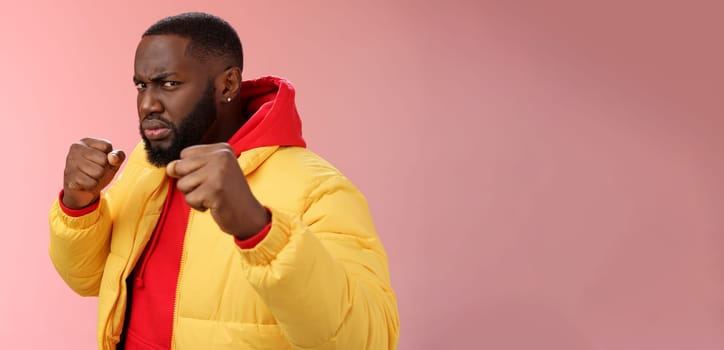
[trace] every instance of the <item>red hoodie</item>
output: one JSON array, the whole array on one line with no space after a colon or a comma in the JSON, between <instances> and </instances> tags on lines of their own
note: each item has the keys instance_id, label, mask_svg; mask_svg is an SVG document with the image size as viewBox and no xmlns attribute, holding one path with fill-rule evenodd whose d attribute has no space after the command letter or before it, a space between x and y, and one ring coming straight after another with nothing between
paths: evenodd
<instances>
[{"instance_id":1,"label":"red hoodie","mask_svg":"<svg viewBox=\"0 0 724 350\"><path fill-rule=\"evenodd\" d=\"M170 349L172 340L175 297L184 239L190 208L186 203L184 197L175 187L176 181L172 178L163 211L150 240L128 279L128 305L122 345L126 350L147 349ZM264 77L259 79L243 82L239 98L243 102L245 114L252 116L228 141L238 157L243 151L259 147L276 145L306 147L301 131L301 122L294 101L294 89L288 81L275 77ZM258 234L244 241L235 240L241 248L251 248L263 239L270 229L269 225ZM97 208L98 202L81 210L71 210L62 206L62 200L60 205L68 215L80 216Z\"/></svg>"}]
</instances>

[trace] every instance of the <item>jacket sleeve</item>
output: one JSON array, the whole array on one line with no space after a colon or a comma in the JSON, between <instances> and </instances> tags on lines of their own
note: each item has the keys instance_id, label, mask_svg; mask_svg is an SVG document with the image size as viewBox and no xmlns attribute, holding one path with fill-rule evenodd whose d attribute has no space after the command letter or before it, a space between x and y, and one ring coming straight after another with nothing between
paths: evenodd
<instances>
[{"instance_id":1,"label":"jacket sleeve","mask_svg":"<svg viewBox=\"0 0 724 350\"><path fill-rule=\"evenodd\" d=\"M395 349L400 328L396 300L390 282L386 254L376 234L366 202L361 193L344 176L336 176L326 180L309 194L310 200L301 216L272 208L272 228L262 242L251 249L240 249L247 278L274 315L283 332L295 347L301 349Z\"/></svg>"},{"instance_id":2,"label":"jacket sleeve","mask_svg":"<svg viewBox=\"0 0 724 350\"><path fill-rule=\"evenodd\" d=\"M106 195L102 194L98 208L87 214L77 217L67 215L61 208L57 198L51 208L49 217L50 225L50 235L49 254L54 265L59 274L69 287L82 296L97 296L103 271L110 247L110 237L112 222Z\"/></svg>"},{"instance_id":3,"label":"jacket sleeve","mask_svg":"<svg viewBox=\"0 0 724 350\"><path fill-rule=\"evenodd\" d=\"M94 296L98 295L105 264L110 251L111 232L115 215L114 208L123 206L127 192L132 188L133 184L129 183L139 174L140 168L138 164L144 155L140 143L131 154L116 180L101 194L98 207L93 211L82 216L74 217L66 214L60 206L58 198L52 205L49 213L50 229L49 255L56 269L61 277L71 289L83 296Z\"/></svg>"}]
</instances>

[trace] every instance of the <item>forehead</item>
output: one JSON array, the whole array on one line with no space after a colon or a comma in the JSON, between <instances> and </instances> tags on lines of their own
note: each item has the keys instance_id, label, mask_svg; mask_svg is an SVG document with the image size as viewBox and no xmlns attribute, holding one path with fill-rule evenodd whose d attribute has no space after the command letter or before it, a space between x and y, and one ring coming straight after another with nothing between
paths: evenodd
<instances>
[{"instance_id":1,"label":"forehead","mask_svg":"<svg viewBox=\"0 0 724 350\"><path fill-rule=\"evenodd\" d=\"M167 72L175 72L181 74L198 74L201 69L201 64L190 55L186 55L186 49L190 41L190 39L174 35L151 35L142 37L136 51L134 65L135 76L142 78L147 78L154 75Z\"/></svg>"}]
</instances>

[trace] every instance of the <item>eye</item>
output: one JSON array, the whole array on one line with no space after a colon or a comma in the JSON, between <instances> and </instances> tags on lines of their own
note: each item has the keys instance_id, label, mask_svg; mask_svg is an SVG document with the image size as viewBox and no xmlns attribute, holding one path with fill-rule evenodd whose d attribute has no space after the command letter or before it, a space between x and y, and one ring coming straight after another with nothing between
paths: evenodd
<instances>
[{"instance_id":1,"label":"eye","mask_svg":"<svg viewBox=\"0 0 724 350\"><path fill-rule=\"evenodd\" d=\"M164 81L163 83L163 87L175 87L181 84L177 83L179 82L173 81Z\"/></svg>"},{"instance_id":2,"label":"eye","mask_svg":"<svg viewBox=\"0 0 724 350\"><path fill-rule=\"evenodd\" d=\"M139 82L135 84L136 89L138 90L142 90L146 88L146 84L142 82Z\"/></svg>"}]
</instances>

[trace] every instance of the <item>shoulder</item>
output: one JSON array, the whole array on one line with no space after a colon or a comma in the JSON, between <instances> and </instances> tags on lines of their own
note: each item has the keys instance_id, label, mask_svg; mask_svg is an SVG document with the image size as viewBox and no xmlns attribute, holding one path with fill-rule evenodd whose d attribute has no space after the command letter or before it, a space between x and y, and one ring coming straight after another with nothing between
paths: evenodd
<instances>
[{"instance_id":1,"label":"shoulder","mask_svg":"<svg viewBox=\"0 0 724 350\"><path fill-rule=\"evenodd\" d=\"M331 178L345 177L340 171L329 162L317 154L305 148L299 147L280 147L264 164L266 168L275 172L286 173L305 182L316 183L323 182Z\"/></svg>"},{"instance_id":2,"label":"shoulder","mask_svg":"<svg viewBox=\"0 0 724 350\"><path fill-rule=\"evenodd\" d=\"M326 193L333 192L343 189L359 192L348 178L329 162L319 155L305 148L299 147L281 147L263 163L253 174L259 184L278 194L284 194L299 198L306 202L313 201Z\"/></svg>"}]
</instances>

